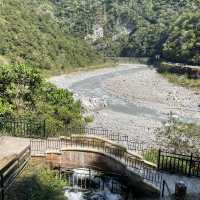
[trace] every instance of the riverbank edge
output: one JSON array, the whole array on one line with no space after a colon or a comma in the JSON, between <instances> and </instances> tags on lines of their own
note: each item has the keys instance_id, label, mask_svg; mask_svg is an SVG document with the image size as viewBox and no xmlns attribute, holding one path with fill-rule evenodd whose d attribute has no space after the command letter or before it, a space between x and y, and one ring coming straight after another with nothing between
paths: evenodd
<instances>
[{"instance_id":1,"label":"riverbank edge","mask_svg":"<svg viewBox=\"0 0 200 200\"><path fill-rule=\"evenodd\" d=\"M68 75L72 73L84 72L93 71L98 69L111 68L115 68L119 66L121 64L144 64L148 65L149 58L131 57L104 57L101 62L97 62L95 65L94 63L90 65L82 67L69 67L65 69L57 69L56 67L51 70L43 70L42 73L44 77L49 79L50 78L54 76L64 75Z\"/></svg>"},{"instance_id":2,"label":"riverbank edge","mask_svg":"<svg viewBox=\"0 0 200 200\"><path fill-rule=\"evenodd\" d=\"M200 89L200 66L195 66L187 65L183 63L175 63L169 62L165 60L163 60L153 63L153 65L157 70L158 74L159 73L166 79L170 82L176 85L177 85L190 89Z\"/></svg>"}]
</instances>

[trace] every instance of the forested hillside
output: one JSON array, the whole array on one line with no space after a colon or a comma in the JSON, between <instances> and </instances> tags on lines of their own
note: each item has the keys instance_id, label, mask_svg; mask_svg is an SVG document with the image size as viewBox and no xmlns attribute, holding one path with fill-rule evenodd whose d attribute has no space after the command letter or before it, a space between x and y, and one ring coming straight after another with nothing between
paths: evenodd
<instances>
[{"instance_id":1,"label":"forested hillside","mask_svg":"<svg viewBox=\"0 0 200 200\"><path fill-rule=\"evenodd\" d=\"M198 13L200 6L200 0L142 0L92 0L33 0L1 0L0 13L0 26L1 30L0 34L1 38L0 45L0 63L26 63L48 69L55 65L58 68L63 68L67 66L84 66L98 60L98 56L90 48L90 44L100 52L107 56L131 56L150 57L159 54L164 58L180 62L188 62L194 64L199 64L199 59L196 55L199 51L198 42L194 48L193 45L199 37L199 18ZM98 37L87 44L84 40L94 34L95 26L99 27L103 29L103 37ZM174 44L177 48L172 48Z\"/></svg>"},{"instance_id":2,"label":"forested hillside","mask_svg":"<svg viewBox=\"0 0 200 200\"><path fill-rule=\"evenodd\" d=\"M45 1L19 0L1 0L0 7L0 64L17 63L27 63L35 67L50 69L53 67L62 68L69 67L82 67L91 64L99 58L96 54L83 40L76 38L62 30L54 16L50 1L45 4Z\"/></svg>"},{"instance_id":3,"label":"forested hillside","mask_svg":"<svg viewBox=\"0 0 200 200\"><path fill-rule=\"evenodd\" d=\"M198 0L147 0L139 1L141 0L93 0L95 1L87 0L83 1L79 0L51 0L54 10L55 15L60 25L65 31L81 38L85 37L93 32L94 25L98 25L104 28L104 37L94 41L93 44L98 50L108 56L146 56L150 57L159 54L164 58L172 60L175 56L175 61L183 62L187 62L195 64L199 64L198 58L195 57L193 52L183 59L180 57L186 53L180 51L188 47L186 43L190 43L188 48L191 50L191 44L189 37L190 33L186 34L187 31L198 25L198 15L195 22L194 17L188 22L194 25L193 26L187 27L181 24L190 14L184 14L189 12L191 13L195 12L198 13L200 6L200 1ZM177 44L177 39L184 31L187 36L183 36L176 47L181 50L178 51L176 56L176 51L171 51L171 47L173 44ZM194 47L195 51L199 51L198 47ZM198 28L196 28L196 32L198 32ZM176 21L178 17L179 22ZM195 37L200 37L196 35Z\"/></svg>"},{"instance_id":4,"label":"forested hillside","mask_svg":"<svg viewBox=\"0 0 200 200\"><path fill-rule=\"evenodd\" d=\"M61 126L64 124L80 124L84 122L81 113L81 109L79 103L74 101L71 93L64 90L60 90L45 82L38 69L46 70L82 67L98 62L101 58L100 53L106 56L153 57L160 55L162 59L174 62L182 62L196 65L200 65L200 0L90 0L0 0L0 92L0 116L12 116L46 119L56 126Z\"/></svg>"}]
</instances>

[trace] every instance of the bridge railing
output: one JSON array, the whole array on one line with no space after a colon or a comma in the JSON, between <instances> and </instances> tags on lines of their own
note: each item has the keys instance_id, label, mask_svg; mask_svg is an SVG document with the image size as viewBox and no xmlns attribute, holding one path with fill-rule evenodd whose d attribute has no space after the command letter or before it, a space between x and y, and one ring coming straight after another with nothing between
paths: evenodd
<instances>
[{"instance_id":1,"label":"bridge railing","mask_svg":"<svg viewBox=\"0 0 200 200\"><path fill-rule=\"evenodd\" d=\"M64 131L66 135L70 136L71 135L78 134L76 135L82 134L84 135L95 136L110 140L126 146L128 150L139 153L140 155L145 157L146 160L153 162L157 164L158 154L158 148L154 146L152 146L144 142L141 142L137 141L130 136L125 134L117 133L113 132L112 130L108 130L100 128L91 128L83 127L73 128L66 126Z\"/></svg>"},{"instance_id":2,"label":"bridge railing","mask_svg":"<svg viewBox=\"0 0 200 200\"><path fill-rule=\"evenodd\" d=\"M147 158L150 158L155 155L153 155L155 151L152 151L152 147L143 142L136 141L136 140L125 134L117 133L116 133L111 130L107 130L102 128L98 128L76 127L70 127L66 125L62 127L55 127L45 121L41 121L22 119L0 118L0 136L4 135L9 136L19 137L38 138L58 137L61 136L69 136L72 134L80 134L96 136L104 138L109 140L114 141L127 146L127 148L131 151L135 151L143 155L143 154L147 155L148 154Z\"/></svg>"},{"instance_id":3,"label":"bridge railing","mask_svg":"<svg viewBox=\"0 0 200 200\"><path fill-rule=\"evenodd\" d=\"M29 146L17 156L13 159L10 160L6 166L1 169L0 170L0 200L4 200L5 199L5 195L8 190L10 187L14 182L17 176L21 173L28 162L29 159L31 155L31 147Z\"/></svg>"},{"instance_id":4,"label":"bridge railing","mask_svg":"<svg viewBox=\"0 0 200 200\"><path fill-rule=\"evenodd\" d=\"M161 189L162 185L162 180L163 182L162 176L158 171L157 173L156 167L144 161L141 156L132 153L126 150L127 148L116 143L110 142L110 141L95 137L88 137L77 135L73 135L75 136L58 139L53 138L53 139L50 138L46 140L31 140L31 147L33 155L44 155L48 150L59 151L67 149L72 150L74 149L79 150L87 150L100 152L105 154L119 161L125 165L127 169L132 170L143 178L148 182L152 183L155 186Z\"/></svg>"},{"instance_id":5,"label":"bridge railing","mask_svg":"<svg viewBox=\"0 0 200 200\"><path fill-rule=\"evenodd\" d=\"M0 136L5 136L3 135L10 136L18 137L37 138L42 138L44 139L50 137L69 136L73 134L81 134L85 135L101 137L108 140L117 142L118 143L127 146L128 150L136 152L143 156L148 160L157 163L158 149L155 149L155 147L152 147L143 142L139 142L127 135L113 132L113 131L100 128L75 127L64 126L59 128L53 127L49 124L44 121L29 120L23 119L14 119L0 118Z\"/></svg>"}]
</instances>

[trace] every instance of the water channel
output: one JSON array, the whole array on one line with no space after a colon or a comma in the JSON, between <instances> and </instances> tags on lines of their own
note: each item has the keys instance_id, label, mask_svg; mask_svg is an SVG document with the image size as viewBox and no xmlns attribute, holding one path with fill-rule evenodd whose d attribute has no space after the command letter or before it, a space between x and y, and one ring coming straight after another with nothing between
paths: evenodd
<instances>
[{"instance_id":1,"label":"water channel","mask_svg":"<svg viewBox=\"0 0 200 200\"><path fill-rule=\"evenodd\" d=\"M71 174L66 176L68 180L68 185L65 189L65 195L68 200L123 200L127 199L127 188L123 182L121 181L119 176L111 174L109 175L99 171L95 171L90 169L74 169L72 173Z\"/></svg>"}]
</instances>

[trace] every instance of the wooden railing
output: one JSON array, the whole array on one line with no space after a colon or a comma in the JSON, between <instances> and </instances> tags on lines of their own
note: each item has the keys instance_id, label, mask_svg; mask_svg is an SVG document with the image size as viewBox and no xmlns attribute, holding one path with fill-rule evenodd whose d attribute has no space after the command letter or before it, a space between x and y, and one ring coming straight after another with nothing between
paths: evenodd
<instances>
[{"instance_id":1,"label":"wooden railing","mask_svg":"<svg viewBox=\"0 0 200 200\"><path fill-rule=\"evenodd\" d=\"M126 147L110 141L97 137L76 135L72 135L71 137L62 138L60 139L56 139L38 140L31 140L31 145L32 155L44 155L47 151L51 150L56 151L54 150L60 151L63 149L68 149L85 150L103 153L104 154L117 160L122 163L126 166L128 170L132 170L139 175L148 182L152 184L160 189L162 188L162 175L156 170L156 166L143 160L141 156L128 151Z\"/></svg>"},{"instance_id":2,"label":"wooden railing","mask_svg":"<svg viewBox=\"0 0 200 200\"><path fill-rule=\"evenodd\" d=\"M5 199L5 195L8 190L15 180L18 175L22 172L28 162L29 159L31 155L31 147L29 146L23 151L9 162L7 163L5 167L3 167L0 171L0 200L4 200Z\"/></svg>"}]
</instances>

